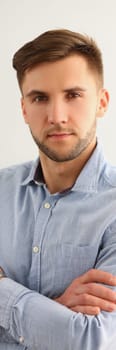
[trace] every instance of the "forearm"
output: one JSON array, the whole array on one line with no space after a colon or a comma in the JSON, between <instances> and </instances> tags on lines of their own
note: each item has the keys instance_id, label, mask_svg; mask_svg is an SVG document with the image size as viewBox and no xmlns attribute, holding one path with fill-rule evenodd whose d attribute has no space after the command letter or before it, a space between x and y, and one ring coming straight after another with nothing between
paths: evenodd
<instances>
[{"instance_id":1,"label":"forearm","mask_svg":"<svg viewBox=\"0 0 116 350\"><path fill-rule=\"evenodd\" d=\"M0 281L0 325L6 329L19 343L23 339L23 345L28 347L31 350L56 350L60 348L63 350L75 350L79 349L94 350L101 350L100 349L106 350L106 344L115 337L115 333L116 313L102 314L98 317L92 317L73 312L67 308L35 292L31 291L15 282L7 278Z\"/></svg>"},{"instance_id":2,"label":"forearm","mask_svg":"<svg viewBox=\"0 0 116 350\"><path fill-rule=\"evenodd\" d=\"M17 344L18 343L12 343L2 342L0 338L0 350L28 350L25 346Z\"/></svg>"}]
</instances>

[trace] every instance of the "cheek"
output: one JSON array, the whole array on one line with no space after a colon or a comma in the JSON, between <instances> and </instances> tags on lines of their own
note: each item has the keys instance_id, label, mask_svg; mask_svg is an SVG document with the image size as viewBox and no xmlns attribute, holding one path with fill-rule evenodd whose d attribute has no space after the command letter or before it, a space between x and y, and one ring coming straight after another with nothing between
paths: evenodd
<instances>
[{"instance_id":1,"label":"cheek","mask_svg":"<svg viewBox=\"0 0 116 350\"><path fill-rule=\"evenodd\" d=\"M81 119L90 120L94 118L95 118L96 112L96 102L95 104L93 100L92 102L92 97L91 100L86 101L86 103L82 104L81 103L78 110L81 117Z\"/></svg>"},{"instance_id":2,"label":"cheek","mask_svg":"<svg viewBox=\"0 0 116 350\"><path fill-rule=\"evenodd\" d=\"M44 112L43 114L41 110L40 112L40 107L39 109L37 108L29 108L27 112L28 114L28 124L32 132L35 137L43 137L43 133L45 128L45 121Z\"/></svg>"},{"instance_id":3,"label":"cheek","mask_svg":"<svg viewBox=\"0 0 116 350\"><path fill-rule=\"evenodd\" d=\"M44 118L42 117L44 117L44 113L42 109L41 108L37 108L37 106L30 105L31 106L27 106L25 109L25 116L27 120L29 125L39 124L38 123L38 122L41 123L41 122Z\"/></svg>"},{"instance_id":4,"label":"cheek","mask_svg":"<svg viewBox=\"0 0 116 350\"><path fill-rule=\"evenodd\" d=\"M79 103L75 110L72 110L72 112L73 124L75 121L75 125L80 131L81 132L86 132L93 124L96 118L96 105L92 103L88 102L89 103L83 104Z\"/></svg>"}]
</instances>

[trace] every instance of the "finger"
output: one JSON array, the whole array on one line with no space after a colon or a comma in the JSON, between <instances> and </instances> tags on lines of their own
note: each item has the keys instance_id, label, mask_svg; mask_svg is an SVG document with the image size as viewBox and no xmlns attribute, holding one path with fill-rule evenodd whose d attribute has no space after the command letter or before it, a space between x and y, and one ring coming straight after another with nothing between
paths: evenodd
<instances>
[{"instance_id":1,"label":"finger","mask_svg":"<svg viewBox=\"0 0 116 350\"><path fill-rule=\"evenodd\" d=\"M86 294L84 293L88 294L98 297L102 299L106 299L107 300L115 303L116 301L116 292L109 288L99 284L95 283L86 283L88 284L77 285L77 288L75 290L75 294L77 295L82 294Z\"/></svg>"},{"instance_id":2,"label":"finger","mask_svg":"<svg viewBox=\"0 0 116 350\"><path fill-rule=\"evenodd\" d=\"M91 295L86 294L82 294L77 296L77 300L75 297L73 300L71 306L70 304L71 309L72 307L74 308L80 306L78 307L83 306L88 306L97 307L101 310L102 310L106 311L111 312L115 310L116 310L116 304L113 303L108 301Z\"/></svg>"},{"instance_id":3,"label":"finger","mask_svg":"<svg viewBox=\"0 0 116 350\"><path fill-rule=\"evenodd\" d=\"M82 283L97 282L106 284L114 286L116 286L116 276L114 276L110 273L105 271L94 269L92 269L90 270L81 276L76 279L77 283L78 284Z\"/></svg>"},{"instance_id":4,"label":"finger","mask_svg":"<svg viewBox=\"0 0 116 350\"><path fill-rule=\"evenodd\" d=\"M92 315L94 316L99 314L100 312L100 308L98 307L87 306L83 305L85 306L79 305L71 308L70 308L71 310L77 313L79 312L83 314Z\"/></svg>"}]
</instances>

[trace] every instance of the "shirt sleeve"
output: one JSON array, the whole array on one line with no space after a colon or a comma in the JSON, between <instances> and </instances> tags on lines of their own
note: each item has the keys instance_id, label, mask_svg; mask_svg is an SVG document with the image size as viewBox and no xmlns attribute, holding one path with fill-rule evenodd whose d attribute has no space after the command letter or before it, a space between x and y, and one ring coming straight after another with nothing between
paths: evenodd
<instances>
[{"instance_id":1,"label":"shirt sleeve","mask_svg":"<svg viewBox=\"0 0 116 350\"><path fill-rule=\"evenodd\" d=\"M110 350L108 349L115 350L116 346L116 311L110 312L102 312L96 316L91 316L73 312L66 307L34 291L30 290L22 285L8 278L4 278L0 280L0 326L19 344L30 350L60 350L58 349L67 350ZM102 241L99 254L94 267L100 269L108 271L116 275L116 222L106 230Z\"/></svg>"},{"instance_id":2,"label":"shirt sleeve","mask_svg":"<svg viewBox=\"0 0 116 350\"><path fill-rule=\"evenodd\" d=\"M60 350L58 349L66 350L84 350L82 349L91 350L108 350L111 343L112 343L111 349L115 350L116 334L116 312L108 313L102 313L96 317L84 315L80 313L76 313L63 306L36 292L29 290L23 286L12 280L7 278L5 278L0 281L0 326L4 327L9 333L15 339L17 343L22 344L30 350Z\"/></svg>"}]
</instances>

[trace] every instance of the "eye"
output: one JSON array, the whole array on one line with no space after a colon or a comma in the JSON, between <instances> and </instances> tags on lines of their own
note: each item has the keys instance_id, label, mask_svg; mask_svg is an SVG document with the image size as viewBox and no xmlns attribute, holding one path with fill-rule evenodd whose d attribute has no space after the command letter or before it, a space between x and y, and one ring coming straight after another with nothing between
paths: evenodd
<instances>
[{"instance_id":1,"label":"eye","mask_svg":"<svg viewBox=\"0 0 116 350\"><path fill-rule=\"evenodd\" d=\"M69 92L68 92L66 96L67 100L71 100L82 96L81 95L79 92L75 91L71 91Z\"/></svg>"},{"instance_id":2,"label":"eye","mask_svg":"<svg viewBox=\"0 0 116 350\"><path fill-rule=\"evenodd\" d=\"M66 99L70 99L68 100L73 99L74 99L82 96L81 95L79 92L69 92L66 97L68 98Z\"/></svg>"},{"instance_id":3,"label":"eye","mask_svg":"<svg viewBox=\"0 0 116 350\"><path fill-rule=\"evenodd\" d=\"M37 95L33 98L32 102L38 102L36 103L47 101L47 99L48 99L46 95Z\"/></svg>"}]
</instances>

